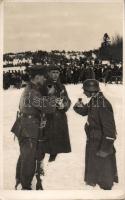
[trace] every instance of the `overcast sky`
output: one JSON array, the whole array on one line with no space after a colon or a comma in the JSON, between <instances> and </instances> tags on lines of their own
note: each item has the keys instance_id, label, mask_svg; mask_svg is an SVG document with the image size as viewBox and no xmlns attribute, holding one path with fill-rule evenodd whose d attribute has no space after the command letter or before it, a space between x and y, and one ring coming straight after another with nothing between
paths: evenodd
<instances>
[{"instance_id":1,"label":"overcast sky","mask_svg":"<svg viewBox=\"0 0 125 200\"><path fill-rule=\"evenodd\" d=\"M106 31L110 36L114 36L116 34L120 34L122 37L123 14L122 1L119 1L119 3L88 3L84 2L80 3L69 3L39 2L29 3L23 2L9 3L5 2L4 17L4 52L14 52L25 51L29 50L34 51L40 49L49 51L54 49L65 50L89 50L100 47L101 39Z\"/></svg>"}]
</instances>

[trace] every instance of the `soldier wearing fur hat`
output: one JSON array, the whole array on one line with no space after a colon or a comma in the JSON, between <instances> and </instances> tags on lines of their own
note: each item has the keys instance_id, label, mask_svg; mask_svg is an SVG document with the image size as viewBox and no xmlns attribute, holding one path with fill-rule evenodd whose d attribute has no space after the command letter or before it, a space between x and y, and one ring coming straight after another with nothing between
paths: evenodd
<instances>
[{"instance_id":1,"label":"soldier wearing fur hat","mask_svg":"<svg viewBox=\"0 0 125 200\"><path fill-rule=\"evenodd\" d=\"M85 81L84 80L83 87L84 93L86 96L91 98L89 102L89 103L84 105L82 101L78 101L75 105L74 108L75 112L83 116L89 115L88 116L87 122L85 125L85 130L87 138L86 144L85 167L85 175L84 180L87 184L91 186L95 186L97 183L102 189L107 190L111 190L114 182L118 182L117 170L115 153L114 142L116 138L116 128L114 118L113 110L111 104L104 96L100 89L98 81L97 81L93 79L89 79Z\"/></svg>"},{"instance_id":2,"label":"soldier wearing fur hat","mask_svg":"<svg viewBox=\"0 0 125 200\"><path fill-rule=\"evenodd\" d=\"M31 190L31 185L33 177L35 173L36 165L37 153L37 146L39 138L39 135L42 134L41 129L41 125L46 122L44 122L42 117L44 113L49 112L49 113L54 112L54 107L53 107L48 110L43 104L43 97L44 97L43 93L41 93L40 89L44 84L46 80L46 69L42 66L34 66L30 68L29 69L30 78L31 80L30 81L25 88L20 99L19 108L19 115L11 130L17 137L19 142L20 150L20 155L17 164L17 170L16 172L17 186L20 181L23 190ZM38 154L42 157L38 159L41 160L44 156L44 154L40 153Z\"/></svg>"}]
</instances>

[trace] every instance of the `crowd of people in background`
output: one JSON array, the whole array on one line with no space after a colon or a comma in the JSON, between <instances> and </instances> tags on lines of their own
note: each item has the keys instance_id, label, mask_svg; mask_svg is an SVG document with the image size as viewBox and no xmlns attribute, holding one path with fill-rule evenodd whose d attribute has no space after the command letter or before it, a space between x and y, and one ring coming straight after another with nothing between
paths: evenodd
<instances>
[{"instance_id":1,"label":"crowd of people in background","mask_svg":"<svg viewBox=\"0 0 125 200\"><path fill-rule=\"evenodd\" d=\"M19 71L15 70L10 70L6 72L3 72L3 88L6 89L10 88L11 86L16 88L19 89L22 87L25 87L27 82L29 81L29 74L26 72L22 70L17 70Z\"/></svg>"},{"instance_id":2,"label":"crowd of people in background","mask_svg":"<svg viewBox=\"0 0 125 200\"><path fill-rule=\"evenodd\" d=\"M29 80L28 68L32 65L42 64L43 65L47 67L49 65L53 64L57 65L60 69L60 78L62 83L65 84L77 84L82 82L87 79L95 78L97 80L101 82L108 83L122 83L122 63L111 62L105 63L101 60L98 59L96 55L92 52L88 55L79 52L68 52L70 53L56 51L48 53L46 52L38 51L37 53L31 54L29 53L27 56L23 54L17 57L14 55L4 57L4 69L6 69L3 73L3 88L7 90L10 86L20 89L18 88L24 87ZM22 68L25 67L25 70ZM9 66L9 70L6 70L8 69Z\"/></svg>"}]
</instances>

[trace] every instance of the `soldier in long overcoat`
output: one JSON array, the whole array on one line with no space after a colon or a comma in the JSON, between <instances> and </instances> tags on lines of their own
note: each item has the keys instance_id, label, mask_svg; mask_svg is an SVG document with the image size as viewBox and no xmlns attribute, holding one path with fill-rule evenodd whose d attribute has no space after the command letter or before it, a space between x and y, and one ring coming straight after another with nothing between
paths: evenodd
<instances>
[{"instance_id":1,"label":"soldier in long overcoat","mask_svg":"<svg viewBox=\"0 0 125 200\"><path fill-rule=\"evenodd\" d=\"M82 102L77 102L74 107L75 112L83 116L88 116L87 122L85 125L85 130L87 137L86 145L85 164L85 174L84 181L89 185L94 186L97 184L103 189L107 190L111 190L112 187L114 182L118 182L118 177L117 172L115 152L116 152L114 146L114 142L116 138L116 128L114 118L113 110L110 102L105 98L103 94L100 90L98 81L92 79L84 81L83 86L84 92L87 97L91 97L89 103L84 105Z\"/></svg>"},{"instance_id":2,"label":"soldier in long overcoat","mask_svg":"<svg viewBox=\"0 0 125 200\"><path fill-rule=\"evenodd\" d=\"M44 97L42 95L40 90L41 86L42 85L43 85L46 79L45 77L46 73L46 71L44 67L39 67L33 66L30 70L31 81L28 83L22 94L19 105L19 112L20 110L19 116L13 126L11 130L17 137L19 142L20 150L20 155L17 164L17 171L16 178L18 178L22 186L23 191L24 190L31 190L31 185L33 177L35 173L36 165L37 153L38 153L37 148L37 144L39 139L39 135L41 131L41 115L46 112L46 108L43 104ZM42 157L38 160L42 160L44 156L44 154L40 153L39 154ZM53 112L54 106L51 111L51 109L47 110L47 112Z\"/></svg>"},{"instance_id":3,"label":"soldier in long overcoat","mask_svg":"<svg viewBox=\"0 0 125 200\"><path fill-rule=\"evenodd\" d=\"M56 107L55 112L46 114L46 117L47 121L46 126L44 132L46 139L46 140L41 146L43 152L46 153L50 154L49 162L54 161L58 153L67 153L71 152L71 148L69 134L67 118L66 113L68 110L70 106L71 102L69 98L66 90L64 85L62 84L61 83L59 79L59 68L55 66L49 66L48 69L48 76L49 76L47 81L46 86L48 89L49 90L52 86L54 89L54 94L53 94L56 100Z\"/></svg>"}]
</instances>

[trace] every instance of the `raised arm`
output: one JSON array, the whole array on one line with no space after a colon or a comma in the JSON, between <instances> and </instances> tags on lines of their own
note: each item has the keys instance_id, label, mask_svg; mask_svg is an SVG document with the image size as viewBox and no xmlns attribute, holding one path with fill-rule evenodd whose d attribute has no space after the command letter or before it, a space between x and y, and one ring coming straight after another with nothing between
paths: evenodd
<instances>
[{"instance_id":1,"label":"raised arm","mask_svg":"<svg viewBox=\"0 0 125 200\"><path fill-rule=\"evenodd\" d=\"M88 114L88 104L83 105L85 104L80 104L78 101L74 106L73 108L75 112L83 116L89 115Z\"/></svg>"}]
</instances>

